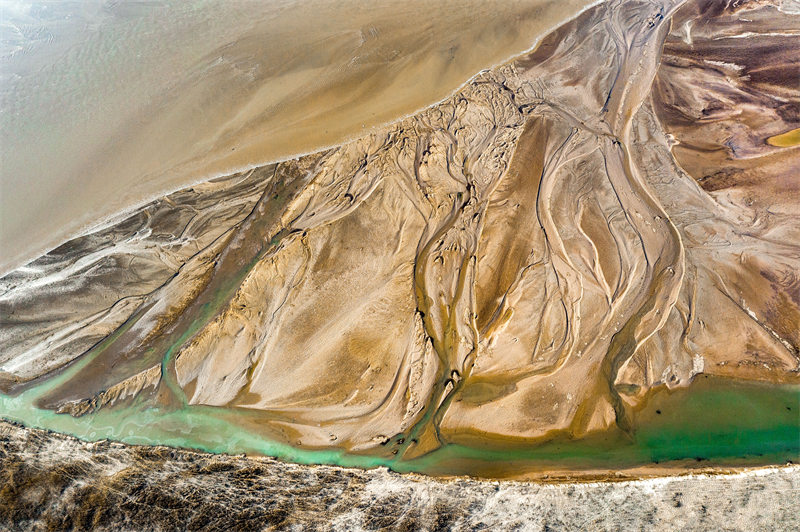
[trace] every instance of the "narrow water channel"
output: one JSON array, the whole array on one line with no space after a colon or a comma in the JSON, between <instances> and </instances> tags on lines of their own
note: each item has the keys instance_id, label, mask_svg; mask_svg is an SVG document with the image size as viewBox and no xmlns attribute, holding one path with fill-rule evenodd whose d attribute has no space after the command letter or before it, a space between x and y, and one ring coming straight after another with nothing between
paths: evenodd
<instances>
[{"instance_id":1,"label":"narrow water channel","mask_svg":"<svg viewBox=\"0 0 800 532\"><path fill-rule=\"evenodd\" d=\"M393 459L349 453L333 449L319 450L300 449L269 440L246 427L257 422L258 413L243 409L236 410L188 405L170 410L154 407L143 400L122 408L106 409L78 418L34 407L36 398L47 392L56 382L45 382L15 397L0 395L0 417L30 426L70 434L89 441L108 439L142 445L163 445L195 449L214 453L267 455L298 463L367 467L385 466L400 472L415 472L436 475L466 475L500 478L547 470L564 471L606 471L652 465L687 467L694 466L751 466L800 461L800 386L747 383L701 375L687 388L670 391L663 389L656 391L642 409L635 414L632 434L612 430L575 440L557 436L546 442L535 444L505 444L489 439L480 445L452 443L426 455L412 460Z\"/></svg>"}]
</instances>

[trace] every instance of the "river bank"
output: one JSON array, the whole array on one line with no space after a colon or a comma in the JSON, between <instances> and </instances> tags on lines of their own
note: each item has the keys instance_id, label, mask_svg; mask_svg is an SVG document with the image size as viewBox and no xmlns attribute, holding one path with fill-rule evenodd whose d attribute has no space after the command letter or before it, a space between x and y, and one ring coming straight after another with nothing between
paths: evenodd
<instances>
[{"instance_id":1,"label":"river bank","mask_svg":"<svg viewBox=\"0 0 800 532\"><path fill-rule=\"evenodd\" d=\"M85 443L73 438L1 422L0 427L0 460L2 479L0 491L0 520L9 530L92 529L98 530L233 529L378 530L518 528L526 530L615 529L656 530L667 526L672 530L745 530L752 532L799 527L800 502L796 496L800 483L800 466L759 468L721 475L698 474L645 480L563 483L488 482L457 478L443 481L415 475L400 475L383 469L363 470L289 464L270 459L218 456L162 447L139 447L110 442Z\"/></svg>"}]
</instances>

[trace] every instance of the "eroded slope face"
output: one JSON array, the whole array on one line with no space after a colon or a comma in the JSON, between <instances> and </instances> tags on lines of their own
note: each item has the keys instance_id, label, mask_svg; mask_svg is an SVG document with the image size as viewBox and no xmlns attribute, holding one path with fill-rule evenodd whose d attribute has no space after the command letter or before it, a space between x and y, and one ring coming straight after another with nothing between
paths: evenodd
<instances>
[{"instance_id":1,"label":"eroded slope face","mask_svg":"<svg viewBox=\"0 0 800 532\"><path fill-rule=\"evenodd\" d=\"M532 442L560 433L578 436L615 427L631 431L633 413L657 387L687 386L698 373L770 382L798 383L800 237L796 217L800 209L795 172L799 148L768 146L765 139L797 126L791 107L778 102L797 102L798 86L790 82L797 53L766 30L778 12L790 35L798 25L798 10L765 2L732 7L664 2L613 2L596 7L552 34L532 54L481 75L448 100L382 131L337 148L170 195L117 224L71 242L3 279L0 363L4 393L36 389L40 406L74 415L153 404L165 409L189 409L203 405L253 413L240 419L266 436L300 446L333 447L415 457L447 442L502 441ZM714 81L717 34L731 47L774 47L770 74ZM711 119L690 112L701 98L748 110L742 123L731 112ZM733 128L760 132L760 144L747 136L758 159L740 157L742 141L724 135ZM725 191L704 185L710 168L735 173ZM770 179L781 198L763 192L757 201L744 201L758 179ZM767 109L784 122L766 126L752 109ZM729 146L703 159L704 140ZM712 84L693 100L686 94Z\"/></svg>"}]
</instances>

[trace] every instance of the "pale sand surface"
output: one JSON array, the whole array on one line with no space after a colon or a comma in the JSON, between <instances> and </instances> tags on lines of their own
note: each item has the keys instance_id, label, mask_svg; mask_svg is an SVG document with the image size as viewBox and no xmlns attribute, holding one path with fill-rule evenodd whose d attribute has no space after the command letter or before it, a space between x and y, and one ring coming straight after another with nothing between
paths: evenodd
<instances>
[{"instance_id":1,"label":"pale sand surface","mask_svg":"<svg viewBox=\"0 0 800 532\"><path fill-rule=\"evenodd\" d=\"M0 273L18 267L98 221L149 198L198 181L335 144L431 104L451 93L477 72L528 49L542 35L585 8L591 0L451 1L270 1L172 3L4 1L0 11Z\"/></svg>"}]
</instances>

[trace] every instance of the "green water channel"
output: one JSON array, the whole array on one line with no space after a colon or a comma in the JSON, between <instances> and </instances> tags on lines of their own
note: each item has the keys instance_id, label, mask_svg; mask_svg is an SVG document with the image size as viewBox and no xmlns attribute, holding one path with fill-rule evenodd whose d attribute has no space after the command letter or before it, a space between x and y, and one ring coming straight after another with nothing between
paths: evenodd
<instances>
[{"instance_id":1,"label":"green water channel","mask_svg":"<svg viewBox=\"0 0 800 532\"><path fill-rule=\"evenodd\" d=\"M653 464L669 465L732 466L778 464L800 461L800 386L758 384L701 376L689 387L671 392L662 390L652 395L646 406L634 414L634 429L631 435L615 429L576 440L561 438L530 446L501 446L488 440L484 446L449 444L420 458L404 460L349 453L337 449L308 450L269 440L249 427L257 426L258 413L253 411L189 405L168 409L140 401L123 408L102 409L92 414L77 418L35 407L35 400L69 376L65 375L38 385L15 397L0 395L0 417L30 426L73 435L86 440L111 439L131 444L175 446L217 453L266 455L302 464L331 464L365 468L385 466L397 471L444 475L462 474L487 477L503 477L550 469L563 471L614 470Z\"/></svg>"},{"instance_id":2,"label":"green water channel","mask_svg":"<svg viewBox=\"0 0 800 532\"><path fill-rule=\"evenodd\" d=\"M536 446L499 448L489 442L485 447L450 445L408 464L398 464L398 470L419 471L431 474L466 474L489 477L512 476L534 471L614 470L649 465L693 467L716 466L751 466L800 462L800 386L759 384L702 376L698 376L689 387L670 392L665 389L655 393L641 410L634 415L634 429L632 434L611 430L580 439L558 438Z\"/></svg>"}]
</instances>

